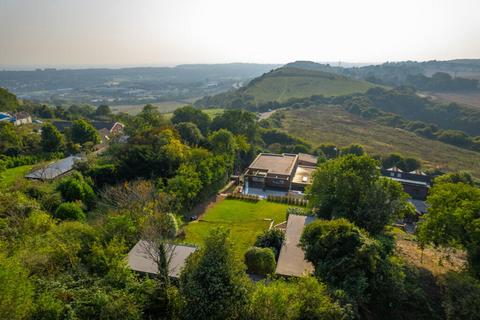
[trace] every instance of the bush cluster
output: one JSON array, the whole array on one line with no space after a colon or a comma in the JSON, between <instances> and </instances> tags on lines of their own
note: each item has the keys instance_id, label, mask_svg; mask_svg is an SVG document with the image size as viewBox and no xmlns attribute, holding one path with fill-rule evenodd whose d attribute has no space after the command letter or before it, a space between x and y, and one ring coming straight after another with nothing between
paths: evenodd
<instances>
[{"instance_id":1,"label":"bush cluster","mask_svg":"<svg viewBox=\"0 0 480 320\"><path fill-rule=\"evenodd\" d=\"M245 263L247 267L248 272L261 275L266 275L273 274L275 270L276 266L275 255L272 249L268 248L264 248L252 247L245 254Z\"/></svg>"},{"instance_id":2,"label":"bush cluster","mask_svg":"<svg viewBox=\"0 0 480 320\"><path fill-rule=\"evenodd\" d=\"M269 248L273 250L277 259L285 237L284 231L274 228L270 229L265 231L256 238L255 247L264 248Z\"/></svg>"}]
</instances>

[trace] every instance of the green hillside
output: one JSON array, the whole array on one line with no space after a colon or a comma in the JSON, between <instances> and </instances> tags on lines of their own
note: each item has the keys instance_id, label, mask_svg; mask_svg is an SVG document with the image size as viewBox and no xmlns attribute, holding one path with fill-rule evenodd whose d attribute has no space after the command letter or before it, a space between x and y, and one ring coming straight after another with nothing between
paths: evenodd
<instances>
[{"instance_id":1,"label":"green hillside","mask_svg":"<svg viewBox=\"0 0 480 320\"><path fill-rule=\"evenodd\" d=\"M243 93L254 97L256 102L260 104L270 101L284 102L292 98L297 98L308 97L313 95L336 96L364 92L375 85L364 81L360 81L341 76L319 71L305 70L294 68L280 68L253 81L246 87Z\"/></svg>"},{"instance_id":2,"label":"green hillside","mask_svg":"<svg viewBox=\"0 0 480 320\"><path fill-rule=\"evenodd\" d=\"M352 78L320 71L286 67L282 67L265 74L253 80L246 86L235 91L224 93L209 97L205 97L197 101L196 105L202 107L225 107L254 109L262 105L273 102L285 102L292 98L303 98L315 95L333 96L337 96L355 93L362 93L377 85L364 81L356 80Z\"/></svg>"},{"instance_id":3,"label":"green hillside","mask_svg":"<svg viewBox=\"0 0 480 320\"><path fill-rule=\"evenodd\" d=\"M400 153L406 156L421 159L425 168L438 168L448 171L468 170L476 177L480 177L480 153L463 149L437 141L430 140L401 129L384 126L349 113L337 106L322 106L308 108L279 111L275 117L283 118L281 122L283 127L287 132L300 137L316 145L327 142L331 142L339 146L343 146L353 143L362 144L370 154L381 154Z\"/></svg>"}]
</instances>

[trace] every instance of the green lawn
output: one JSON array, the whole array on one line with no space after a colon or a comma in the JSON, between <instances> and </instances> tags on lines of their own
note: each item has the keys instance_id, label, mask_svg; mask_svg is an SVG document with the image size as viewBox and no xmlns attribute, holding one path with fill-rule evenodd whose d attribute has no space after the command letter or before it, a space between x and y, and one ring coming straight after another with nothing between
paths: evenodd
<instances>
[{"instance_id":1,"label":"green lawn","mask_svg":"<svg viewBox=\"0 0 480 320\"><path fill-rule=\"evenodd\" d=\"M13 185L17 180L21 179L32 169L33 165L24 165L26 166L21 166L14 168L8 169L0 174L0 189L5 189Z\"/></svg>"},{"instance_id":2,"label":"green lawn","mask_svg":"<svg viewBox=\"0 0 480 320\"><path fill-rule=\"evenodd\" d=\"M255 86L246 90L246 94L254 96L257 103L264 103L270 101L275 101L284 102L292 98L301 98L316 95L334 96L343 95L354 93L362 93L373 87L372 84L351 79L332 80L321 78L295 77L279 77L277 78L268 78L263 80Z\"/></svg>"},{"instance_id":3,"label":"green lawn","mask_svg":"<svg viewBox=\"0 0 480 320\"><path fill-rule=\"evenodd\" d=\"M271 101L285 102L292 98L298 98L309 97L313 95L336 96L354 93L362 93L377 85L371 83L328 73L317 71L307 70L292 68L281 68L259 78L254 83L247 86L244 90L243 94L255 97L255 102L259 104Z\"/></svg>"},{"instance_id":4,"label":"green lawn","mask_svg":"<svg viewBox=\"0 0 480 320\"><path fill-rule=\"evenodd\" d=\"M255 203L238 200L230 200L221 200L212 207L208 209L204 216L198 221L191 222L185 226L186 236L184 243L201 245L206 237L212 229L220 226L229 229L237 254L242 257L245 251L254 244L256 238L260 233L268 228L270 221L264 219L273 219L275 224L285 221L287 205L283 204L275 203L264 200Z\"/></svg>"}]
</instances>

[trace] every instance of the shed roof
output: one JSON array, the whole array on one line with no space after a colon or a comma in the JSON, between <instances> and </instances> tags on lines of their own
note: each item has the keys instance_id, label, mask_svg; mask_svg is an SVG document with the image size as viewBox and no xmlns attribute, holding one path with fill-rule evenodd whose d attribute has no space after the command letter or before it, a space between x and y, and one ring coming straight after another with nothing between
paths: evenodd
<instances>
[{"instance_id":1,"label":"shed roof","mask_svg":"<svg viewBox=\"0 0 480 320\"><path fill-rule=\"evenodd\" d=\"M59 176L72 170L76 161L83 159L78 156L69 156L69 157L59 160L49 165L43 169L39 169L29 173L24 177L32 179L51 180L56 178Z\"/></svg>"},{"instance_id":2,"label":"shed roof","mask_svg":"<svg viewBox=\"0 0 480 320\"><path fill-rule=\"evenodd\" d=\"M257 157L251 164L248 169L254 169L259 170L266 171L270 174L291 175L295 166L298 155L290 154L278 154L264 153L260 153Z\"/></svg>"},{"instance_id":3,"label":"shed roof","mask_svg":"<svg viewBox=\"0 0 480 320\"><path fill-rule=\"evenodd\" d=\"M294 276L298 277L310 274L314 271L314 267L310 262L306 261L304 251L299 246L301 236L306 225L315 220L315 217L290 214L288 218L286 231L285 235L285 239L282 246L278 260L276 271L277 274L288 276Z\"/></svg>"},{"instance_id":4,"label":"shed roof","mask_svg":"<svg viewBox=\"0 0 480 320\"><path fill-rule=\"evenodd\" d=\"M153 258L155 255L153 248L147 240L140 240L130 251L128 254L128 266L133 270L139 272L153 274L158 274L158 267ZM168 245L167 251L171 254L171 257L169 269L169 275L174 278L178 278L185 264L186 260L197 248L191 246L179 245Z\"/></svg>"}]
</instances>

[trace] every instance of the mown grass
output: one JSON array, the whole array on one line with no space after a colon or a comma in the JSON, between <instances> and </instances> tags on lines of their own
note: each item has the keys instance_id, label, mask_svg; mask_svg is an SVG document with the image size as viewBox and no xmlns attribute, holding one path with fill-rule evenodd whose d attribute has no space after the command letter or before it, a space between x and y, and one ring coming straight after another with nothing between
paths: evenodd
<instances>
[{"instance_id":1,"label":"mown grass","mask_svg":"<svg viewBox=\"0 0 480 320\"><path fill-rule=\"evenodd\" d=\"M33 167L33 165L24 165L26 166L21 166L5 170L4 172L0 173L0 190L9 188L15 184L15 182L19 181L20 179L24 179L24 177Z\"/></svg>"},{"instance_id":2,"label":"mown grass","mask_svg":"<svg viewBox=\"0 0 480 320\"><path fill-rule=\"evenodd\" d=\"M267 75L263 76L259 81L247 87L244 94L254 96L255 102L259 104L271 101L285 102L291 98L296 98L309 97L313 95L336 96L354 93L362 93L375 86L374 84L367 82L321 72L286 68L283 70L277 70L273 72L271 76Z\"/></svg>"},{"instance_id":3,"label":"mown grass","mask_svg":"<svg viewBox=\"0 0 480 320\"><path fill-rule=\"evenodd\" d=\"M212 229L219 227L223 227L230 230L230 234L237 256L242 257L246 250L253 245L258 235L267 229L273 218L275 224L285 221L287 205L270 202L263 200L256 203L237 200L227 200L221 200L209 209L198 221L188 223L185 227L186 235L184 241L185 243L201 245Z\"/></svg>"},{"instance_id":4,"label":"mown grass","mask_svg":"<svg viewBox=\"0 0 480 320\"><path fill-rule=\"evenodd\" d=\"M408 157L414 157L422 161L424 168L437 168L447 171L469 170L476 178L480 177L480 153L463 149L437 141L430 140L404 130L385 126L363 119L347 112L336 106L319 106L310 108L281 111L286 117L281 121L285 130L310 142L315 146L322 143L331 142L339 146L343 146L353 143L358 143L364 146L369 154L382 154L399 153Z\"/></svg>"}]
</instances>

